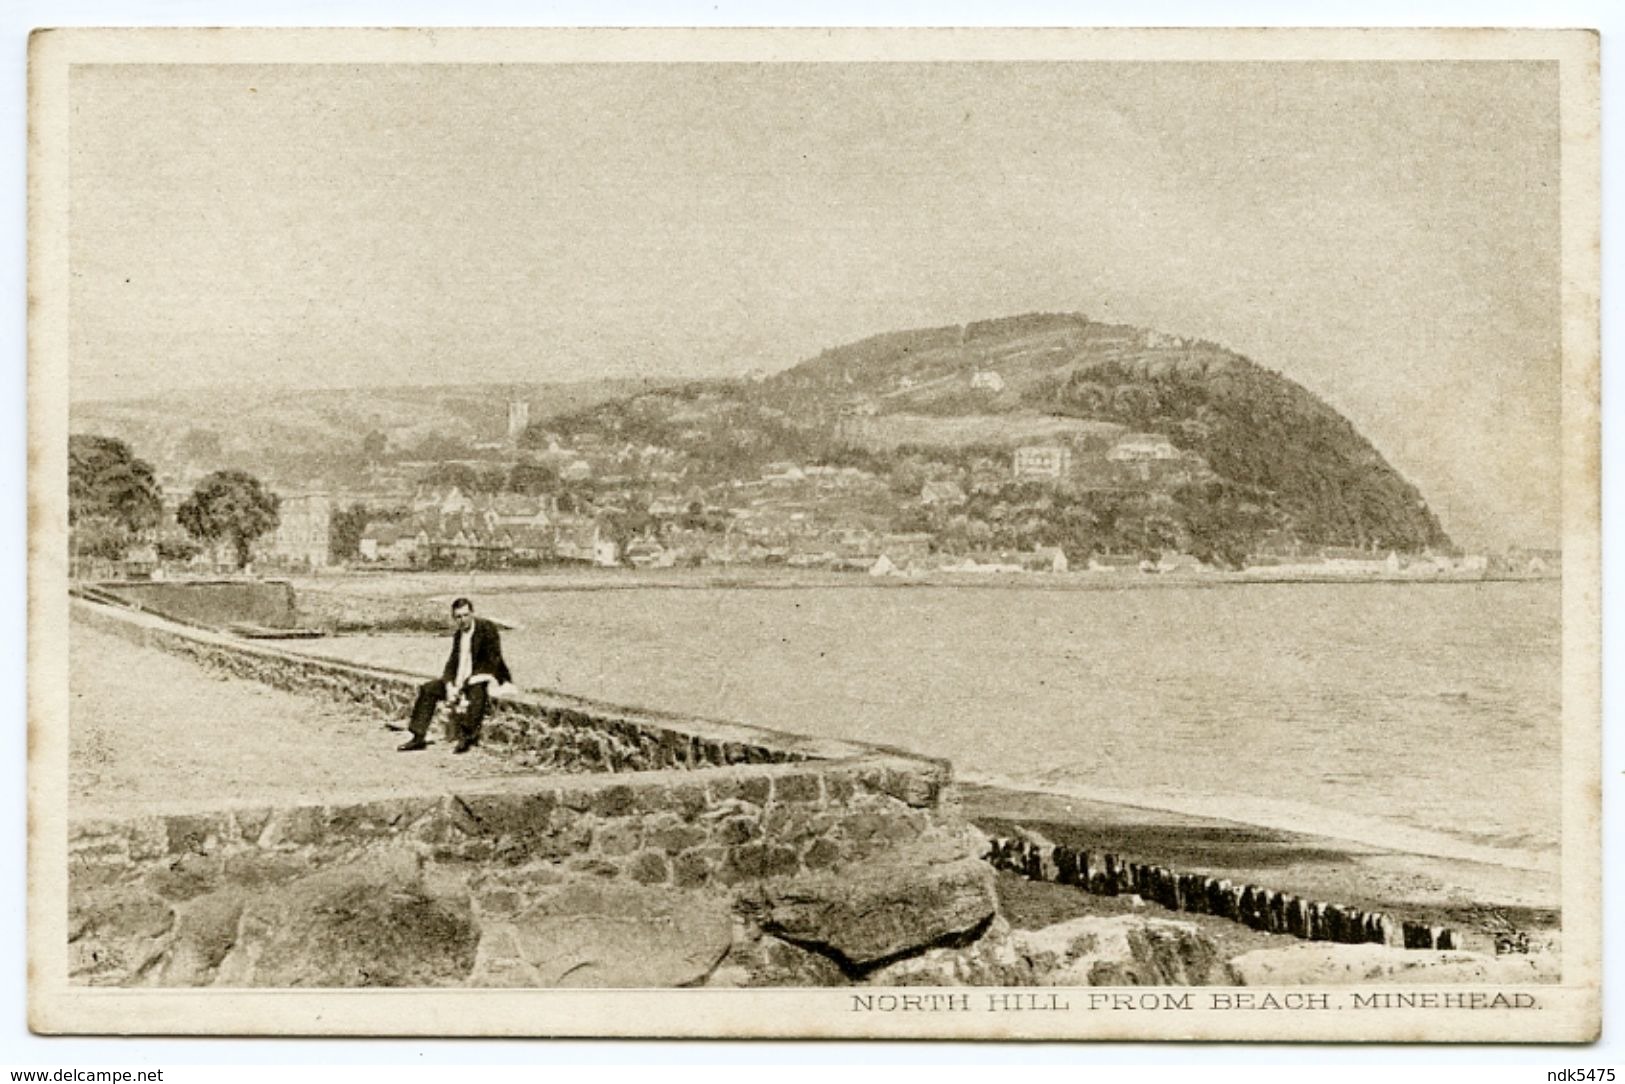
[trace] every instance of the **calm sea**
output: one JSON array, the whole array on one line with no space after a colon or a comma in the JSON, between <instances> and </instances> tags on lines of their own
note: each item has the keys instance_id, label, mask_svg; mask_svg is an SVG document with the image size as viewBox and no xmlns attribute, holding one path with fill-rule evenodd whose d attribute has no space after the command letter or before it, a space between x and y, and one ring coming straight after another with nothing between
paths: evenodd
<instances>
[{"instance_id":1,"label":"calm sea","mask_svg":"<svg viewBox=\"0 0 1625 1084\"><path fill-rule=\"evenodd\" d=\"M892 744L952 759L961 776L1326 833L1413 850L1545 865L1559 838L1560 590L1555 582L1463 584L1290 584L1108 591L989 588L663 589L528 592L479 597L481 612L522 626L504 634L505 651L519 682L609 701L727 718L795 731ZM430 672L444 660L444 644L422 636L375 636L324 641L316 651Z\"/></svg>"}]
</instances>

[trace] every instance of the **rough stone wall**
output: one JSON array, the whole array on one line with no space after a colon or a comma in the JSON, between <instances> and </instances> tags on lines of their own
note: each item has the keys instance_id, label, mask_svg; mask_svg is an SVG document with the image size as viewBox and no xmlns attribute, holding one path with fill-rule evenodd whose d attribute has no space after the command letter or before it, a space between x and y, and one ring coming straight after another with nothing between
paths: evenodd
<instances>
[{"instance_id":1,"label":"rough stone wall","mask_svg":"<svg viewBox=\"0 0 1625 1084\"><path fill-rule=\"evenodd\" d=\"M108 594L134 604L149 612L177 621L212 627L224 627L238 621L273 628L290 628L297 624L294 590L289 582L276 580L248 581L205 581L104 584L100 589Z\"/></svg>"},{"instance_id":2,"label":"rough stone wall","mask_svg":"<svg viewBox=\"0 0 1625 1084\"><path fill-rule=\"evenodd\" d=\"M868 750L848 743L821 741L738 724L614 708L579 699L526 692L494 699L485 726L485 744L545 773L630 772L778 763L857 755ZM74 617L137 642L188 658L209 670L293 691L361 703L385 717L406 719L422 676L324 659L197 629L183 628L142 615L85 602L74 603Z\"/></svg>"},{"instance_id":3,"label":"rough stone wall","mask_svg":"<svg viewBox=\"0 0 1625 1084\"><path fill-rule=\"evenodd\" d=\"M926 848L985 871L966 846L963 824L944 800L946 773L922 762L879 758L627 777L579 776L531 781L512 789L286 808L258 807L77 822L70 829L70 961L73 982L120 985L681 985L710 980L755 912L807 907L815 886L853 870L883 868L894 886L909 883L908 855ZM887 919L885 957L955 932L932 923L978 927L994 914L991 886L959 872L954 907Z\"/></svg>"}]
</instances>

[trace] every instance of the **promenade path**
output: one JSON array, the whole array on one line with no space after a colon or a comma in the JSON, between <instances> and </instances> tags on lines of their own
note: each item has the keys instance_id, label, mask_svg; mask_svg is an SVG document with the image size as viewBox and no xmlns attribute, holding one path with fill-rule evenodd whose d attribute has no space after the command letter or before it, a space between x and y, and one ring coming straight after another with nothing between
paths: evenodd
<instances>
[{"instance_id":1,"label":"promenade path","mask_svg":"<svg viewBox=\"0 0 1625 1084\"><path fill-rule=\"evenodd\" d=\"M223 679L184 659L75 623L70 632L70 815L75 818L238 805L369 799L394 794L441 793L451 786L535 773L512 766L478 748L463 756L453 756L449 744L438 741L425 751L407 754L395 750L406 735L385 729L385 723L404 724L401 719L386 719L353 703L337 703L248 681ZM430 738L439 738L438 721Z\"/></svg>"}]
</instances>

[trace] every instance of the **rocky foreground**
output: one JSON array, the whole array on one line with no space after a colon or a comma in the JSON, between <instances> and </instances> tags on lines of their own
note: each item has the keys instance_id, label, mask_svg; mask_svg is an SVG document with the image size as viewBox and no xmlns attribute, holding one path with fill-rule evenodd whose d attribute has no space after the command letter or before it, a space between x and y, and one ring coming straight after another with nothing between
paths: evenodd
<instances>
[{"instance_id":1,"label":"rocky foreground","mask_svg":"<svg viewBox=\"0 0 1625 1084\"><path fill-rule=\"evenodd\" d=\"M297 987L385 987L1141 986L1548 982L1558 979L1556 952L1514 955L1300 942L1204 916L1176 920L1134 895L1101 900L1055 885L1029 885L975 857L975 832L860 814L828 835L829 863L817 872L784 875L749 837L777 819L778 833L829 830L816 808L754 810L740 798L628 818L629 807L645 801L582 790L580 800L499 793L276 809L255 808L83 823L75 835L70 887L69 963L76 982L128 986ZM871 828L891 838L860 846L851 833ZM1052 923L1041 920L1061 908L1084 911ZM703 883L695 880L712 857L722 862ZM1035 907L1032 892L1066 893ZM727 853L717 841L737 838L742 845Z\"/></svg>"},{"instance_id":2,"label":"rocky foreground","mask_svg":"<svg viewBox=\"0 0 1625 1084\"><path fill-rule=\"evenodd\" d=\"M253 859L184 854L138 883L108 884L75 892L69 936L78 980L135 985L241 987L415 987L1062 986L1323 985L1387 983L1522 983L1556 981L1556 960L1550 953L1501 957L1469 952L1421 952L1377 945L1289 943L1226 956L1226 944L1196 923L1144 914L1085 915L1037 929L1015 929L1001 913L989 870L961 860L911 866L906 879L871 869L778 893L761 885L726 894L617 882L566 882L539 869L497 872L473 880L403 847L314 871L297 854Z\"/></svg>"}]
</instances>

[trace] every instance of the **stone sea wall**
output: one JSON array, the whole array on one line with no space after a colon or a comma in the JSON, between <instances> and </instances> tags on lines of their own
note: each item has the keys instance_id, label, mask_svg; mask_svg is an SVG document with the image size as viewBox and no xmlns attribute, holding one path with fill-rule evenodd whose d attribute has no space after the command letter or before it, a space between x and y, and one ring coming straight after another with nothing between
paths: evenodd
<instances>
[{"instance_id":1,"label":"stone sea wall","mask_svg":"<svg viewBox=\"0 0 1625 1084\"><path fill-rule=\"evenodd\" d=\"M81 985L247 987L472 986L1192 985L1243 981L1196 925L1145 916L1083 917L1040 931L1012 930L998 910L995 868L1106 894L1133 892L1181 911L1224 915L1272 932L1337 931L1336 940L1389 939L1386 920L1085 852L982 837L960 815L947 763L887 749L529 692L498 700L485 731L492 750L534 771L443 793L277 806L247 805L70 822L69 921L70 980ZM72 617L225 674L307 694L366 703L383 715L405 716L420 676L331 660L164 620L151 614L80 599Z\"/></svg>"},{"instance_id":2,"label":"stone sea wall","mask_svg":"<svg viewBox=\"0 0 1625 1084\"><path fill-rule=\"evenodd\" d=\"M291 628L298 624L295 591L287 580L218 580L174 582L124 582L100 585L99 592L150 613L185 624L219 628L236 623L244 623L278 629Z\"/></svg>"},{"instance_id":3,"label":"stone sea wall","mask_svg":"<svg viewBox=\"0 0 1625 1084\"><path fill-rule=\"evenodd\" d=\"M74 822L70 834L70 960L74 982L119 985L577 985L632 986L766 982L793 955L837 982L940 945L976 938L996 915L991 870L978 860L955 810L943 804L943 779L916 763L877 759L655 773L637 777L581 776L528 780L521 787L282 808L252 807Z\"/></svg>"},{"instance_id":4,"label":"stone sea wall","mask_svg":"<svg viewBox=\"0 0 1625 1084\"><path fill-rule=\"evenodd\" d=\"M902 757L908 754L689 716L625 709L572 697L526 691L494 698L485 726L484 741L493 750L544 773L626 772L707 768L861 756L881 752ZM325 659L259 642L251 642L203 629L182 627L147 614L76 600L72 617L143 644L185 657L210 670L296 692L361 703L386 718L405 719L424 676ZM945 762L914 758L932 770L945 769Z\"/></svg>"},{"instance_id":5,"label":"stone sea wall","mask_svg":"<svg viewBox=\"0 0 1625 1084\"><path fill-rule=\"evenodd\" d=\"M870 746L812 739L729 723L622 709L550 695L526 693L501 699L487 722L487 744L534 772L447 793L276 807L248 805L70 822L70 957L73 982L104 985L263 986L634 986L832 984L876 981L933 953L988 953L1008 940L997 913L994 875L952 795L949 764ZM79 600L72 617L225 674L405 715L419 677L333 661L162 620L153 615Z\"/></svg>"}]
</instances>

